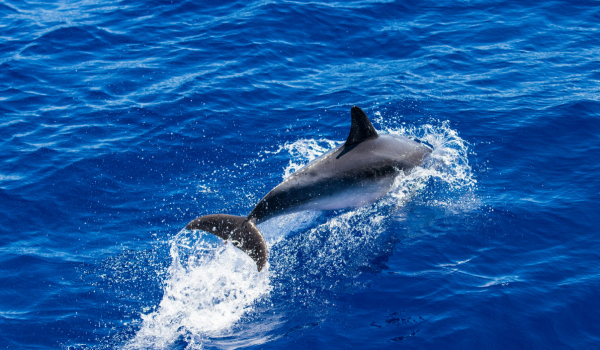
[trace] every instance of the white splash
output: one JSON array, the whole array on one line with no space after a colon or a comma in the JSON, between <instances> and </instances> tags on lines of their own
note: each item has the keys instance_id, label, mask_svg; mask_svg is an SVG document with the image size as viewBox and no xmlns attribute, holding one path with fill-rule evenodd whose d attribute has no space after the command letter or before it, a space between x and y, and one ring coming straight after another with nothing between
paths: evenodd
<instances>
[{"instance_id":1,"label":"white splash","mask_svg":"<svg viewBox=\"0 0 600 350\"><path fill-rule=\"evenodd\" d=\"M340 145L344 142L325 139L314 140L312 139L302 139L291 143L287 143L279 149L281 150L285 150L289 152L291 158L288 165L284 171L283 178L285 179L306 165L320 156Z\"/></svg>"},{"instance_id":2,"label":"white splash","mask_svg":"<svg viewBox=\"0 0 600 350\"><path fill-rule=\"evenodd\" d=\"M420 167L415 168L407 176L397 176L394 188L390 194L397 205L401 205L413 199L415 195L420 194L433 182L438 185L434 188L430 188L429 196L425 195L426 205L433 207L443 208L454 213L472 210L480 205L479 201L474 194L477 182L468 161L469 149L469 143L458 136L457 132L451 128L446 120L438 125L427 124L417 127L385 128L387 132L393 135L401 135L418 139L428 143L433 146L433 151Z\"/></svg>"},{"instance_id":3,"label":"white splash","mask_svg":"<svg viewBox=\"0 0 600 350\"><path fill-rule=\"evenodd\" d=\"M142 316L142 325L135 337L125 348L130 349L168 349L181 338L188 344L186 349L200 349L208 337L221 337L230 333L233 325L252 309L255 302L268 296L272 288L269 283L269 268L258 274L254 261L236 248L219 240L213 239L211 235L200 232L192 233L183 229L172 239L170 252L172 260L164 290L164 296L156 311Z\"/></svg>"}]
</instances>

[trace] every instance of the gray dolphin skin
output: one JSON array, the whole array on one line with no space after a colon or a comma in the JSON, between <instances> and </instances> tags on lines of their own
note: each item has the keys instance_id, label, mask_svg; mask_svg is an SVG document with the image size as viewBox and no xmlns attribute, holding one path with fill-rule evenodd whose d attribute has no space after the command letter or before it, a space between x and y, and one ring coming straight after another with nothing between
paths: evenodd
<instances>
[{"instance_id":1,"label":"gray dolphin skin","mask_svg":"<svg viewBox=\"0 0 600 350\"><path fill-rule=\"evenodd\" d=\"M362 109L354 105L351 110L351 127L349 136L344 144L324 154L290 176L263 197L247 217L222 214L217 214L202 216L188 223L185 229L206 231L232 243L251 257L256 262L259 273L266 264L268 256L267 244L256 225L276 216L307 210L331 210L368 205L383 197L392 187L395 176L401 172L406 173L415 167L420 165L425 157L432 152L431 148L418 141L404 137L388 135L379 135Z\"/></svg>"}]
</instances>

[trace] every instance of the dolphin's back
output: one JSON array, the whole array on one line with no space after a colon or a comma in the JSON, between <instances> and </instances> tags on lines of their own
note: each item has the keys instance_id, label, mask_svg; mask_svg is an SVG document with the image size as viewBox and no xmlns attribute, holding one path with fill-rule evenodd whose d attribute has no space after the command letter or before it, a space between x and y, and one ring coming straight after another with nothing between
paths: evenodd
<instances>
[{"instance_id":1,"label":"dolphin's back","mask_svg":"<svg viewBox=\"0 0 600 350\"><path fill-rule=\"evenodd\" d=\"M310 209L337 209L354 206L353 204L365 204L364 202L375 201L388 192L394 177L398 171L408 171L416 166L420 165L425 155L431 152L429 148L417 142L407 138L388 135L379 135L354 144L345 144L319 158L293 174L267 194L256 206L249 216L260 222L284 213ZM353 197L365 198L365 200L348 201L348 198L341 199L341 195L351 189ZM335 203L335 197L339 197L339 203ZM319 198L317 203L308 204Z\"/></svg>"}]
</instances>

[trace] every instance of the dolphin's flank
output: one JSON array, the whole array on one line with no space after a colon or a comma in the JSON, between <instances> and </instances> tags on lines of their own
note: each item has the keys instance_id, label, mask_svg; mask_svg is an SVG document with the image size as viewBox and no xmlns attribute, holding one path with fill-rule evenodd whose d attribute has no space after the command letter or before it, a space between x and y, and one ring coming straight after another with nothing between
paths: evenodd
<instances>
[{"instance_id":1,"label":"dolphin's flank","mask_svg":"<svg viewBox=\"0 0 600 350\"><path fill-rule=\"evenodd\" d=\"M349 136L343 145L321 156L293 174L263 197L247 217L222 214L217 214L202 216L188 223L185 229L206 231L231 242L237 247L247 253L256 263L259 272L266 265L268 258L267 244L256 225L273 217L284 214L306 210L332 210L350 207L358 207L370 204L381 198L390 190L396 175L400 172L406 172L421 164L425 156L433 151L428 146L408 138L389 135L379 135L362 109L354 105L351 110L352 121Z\"/></svg>"}]
</instances>

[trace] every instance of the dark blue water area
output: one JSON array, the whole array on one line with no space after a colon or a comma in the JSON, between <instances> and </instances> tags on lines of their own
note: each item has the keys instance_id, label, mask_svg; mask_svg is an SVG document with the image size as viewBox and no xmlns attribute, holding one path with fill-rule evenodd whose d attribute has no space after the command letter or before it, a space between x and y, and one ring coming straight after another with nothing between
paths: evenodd
<instances>
[{"instance_id":1,"label":"dark blue water area","mask_svg":"<svg viewBox=\"0 0 600 350\"><path fill-rule=\"evenodd\" d=\"M598 1L354 1L332 2L268 1L38 1L8 0L0 3L0 348L13 349L303 349L307 348L506 349L600 349L600 232L598 225L600 190L600 8ZM269 267L259 274L247 255L209 235L182 230L191 219L209 213L246 215L263 196L287 175L347 138L352 105L362 106L378 130L422 139L435 147L432 159L408 175L400 174L390 195L367 207L280 217L260 226L269 244Z\"/></svg>"}]
</instances>

